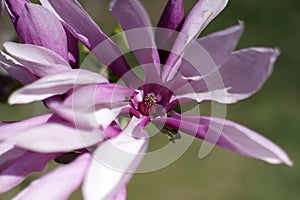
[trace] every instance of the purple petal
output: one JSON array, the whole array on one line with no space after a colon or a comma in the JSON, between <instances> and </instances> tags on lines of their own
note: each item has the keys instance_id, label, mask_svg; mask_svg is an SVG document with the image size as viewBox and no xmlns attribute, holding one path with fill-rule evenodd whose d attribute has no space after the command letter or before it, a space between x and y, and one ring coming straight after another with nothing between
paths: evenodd
<instances>
[{"instance_id":1,"label":"purple petal","mask_svg":"<svg viewBox=\"0 0 300 200\"><path fill-rule=\"evenodd\" d=\"M68 46L68 56L69 62L73 69L74 68L79 68L79 58L80 60L79 54L78 41L66 28L65 31L67 36Z\"/></svg>"},{"instance_id":2,"label":"purple petal","mask_svg":"<svg viewBox=\"0 0 300 200\"><path fill-rule=\"evenodd\" d=\"M26 150L25 150L18 148L14 147L14 145L6 143L1 142L0 145L0 171L4 170L5 169L15 162L17 160L26 153Z\"/></svg>"},{"instance_id":3,"label":"purple petal","mask_svg":"<svg viewBox=\"0 0 300 200\"><path fill-rule=\"evenodd\" d=\"M71 194L79 187L84 177L91 159L91 157L87 152L76 159L76 160L69 164L62 166L58 167L54 170L40 178L34 181L26 188L17 195L14 199L16 200L20 199L25 200L40 199L42 196L44 200L63 199L68 199Z\"/></svg>"},{"instance_id":4,"label":"purple petal","mask_svg":"<svg viewBox=\"0 0 300 200\"><path fill-rule=\"evenodd\" d=\"M49 97L65 93L69 90L78 86L108 82L105 78L98 74L85 70L74 69L66 72L62 72L57 74L50 75L40 79L37 81L18 90L11 95L9 99L9 104L25 103L29 103L31 102L43 100Z\"/></svg>"},{"instance_id":5,"label":"purple petal","mask_svg":"<svg viewBox=\"0 0 300 200\"><path fill-rule=\"evenodd\" d=\"M184 4L183 0L169 0L162 14L158 24L158 27L165 28L173 30L180 31L181 23L183 22L184 18ZM164 39L169 39L169 37L168 37Z\"/></svg>"},{"instance_id":6,"label":"purple petal","mask_svg":"<svg viewBox=\"0 0 300 200\"><path fill-rule=\"evenodd\" d=\"M110 67L112 71L116 73L120 77L127 83L130 85L140 85L140 81L138 77L132 72L121 53L112 40L108 38L91 18L88 14L79 4L76 0L41 0L42 5L46 7L56 14L65 24L71 33L80 41L89 48L96 57L104 64ZM123 78L122 76L126 74Z\"/></svg>"},{"instance_id":7,"label":"purple petal","mask_svg":"<svg viewBox=\"0 0 300 200\"><path fill-rule=\"evenodd\" d=\"M43 154L31 152L28 152L23 155L17 160L9 165L6 169L0 171L0 194L5 192L9 190L17 185L23 181L27 175L33 172L42 171L45 167L48 162L55 157L55 154Z\"/></svg>"},{"instance_id":8,"label":"purple petal","mask_svg":"<svg viewBox=\"0 0 300 200\"><path fill-rule=\"evenodd\" d=\"M35 4L30 4L26 3L17 23L17 31L20 38L23 43L32 44L38 45L49 49L55 52L67 61L68 61L68 54L67 39L66 34L63 27L61 23L54 14L47 9L39 5Z\"/></svg>"},{"instance_id":9,"label":"purple petal","mask_svg":"<svg viewBox=\"0 0 300 200\"><path fill-rule=\"evenodd\" d=\"M154 39L154 36L151 23L149 18L146 12L143 7L138 1L134 0L113 0L110 5L110 9L115 18L117 19L121 26L124 31L132 30L135 29L137 33L130 34L126 33L127 40L129 45L135 56L141 65L151 63L157 64L156 68L159 73L160 67L159 65L160 61L158 53Z\"/></svg>"},{"instance_id":10,"label":"purple petal","mask_svg":"<svg viewBox=\"0 0 300 200\"><path fill-rule=\"evenodd\" d=\"M234 152L250 157L263 160L269 163L274 164L279 164L284 163L290 166L294 164L293 163L285 152L279 147L266 138L255 132L243 126L228 120L212 117L203 117L182 115L172 112L171 117L179 120L182 125L186 127L191 126L199 125L200 126L208 126L208 132L198 131L196 132L184 131L189 134L194 135L198 138L203 139L207 141Z\"/></svg>"},{"instance_id":11,"label":"purple petal","mask_svg":"<svg viewBox=\"0 0 300 200\"><path fill-rule=\"evenodd\" d=\"M136 126L131 122L124 131L124 132L119 135L118 136L107 141L98 147L94 153L94 158L88 171L87 175L83 184L83 194L86 199L110 199L114 197L127 183L136 169L142 159L147 147L148 141L146 137L146 132L140 126ZM141 137L137 137L138 134ZM114 155L113 157L110 155Z\"/></svg>"},{"instance_id":12,"label":"purple petal","mask_svg":"<svg viewBox=\"0 0 300 200\"><path fill-rule=\"evenodd\" d=\"M61 123L47 123L47 124L27 129L18 134L15 134L4 139L4 142L10 143L22 148L30 150L37 152L47 153L60 152L65 152L72 151L78 149L82 149L100 142L104 139L103 133L99 130L85 130L77 129L76 127Z\"/></svg>"},{"instance_id":13,"label":"purple petal","mask_svg":"<svg viewBox=\"0 0 300 200\"><path fill-rule=\"evenodd\" d=\"M11 76L22 83L24 85L31 83L36 80L37 80L37 77L36 77L23 66L18 62L14 59L8 55L1 51L0 52L0 67L4 68L10 75Z\"/></svg>"},{"instance_id":14,"label":"purple petal","mask_svg":"<svg viewBox=\"0 0 300 200\"><path fill-rule=\"evenodd\" d=\"M160 50L159 51L160 56L161 60L161 63L165 63L169 54L170 53L166 50L171 50L173 44L176 38L176 33L175 35L174 31L180 31L181 28L184 21L184 5L183 0L169 0L164 10L157 26L161 28L163 28L158 31L157 31L155 36L156 42Z\"/></svg>"},{"instance_id":15,"label":"purple petal","mask_svg":"<svg viewBox=\"0 0 300 200\"><path fill-rule=\"evenodd\" d=\"M11 55L19 62L29 71L33 74L38 77L43 77L51 74L55 74L59 72L70 70L71 68L67 62L64 59L54 52L46 48L34 45L28 44L20 44L9 42L5 42L4 46L7 52Z\"/></svg>"},{"instance_id":16,"label":"purple petal","mask_svg":"<svg viewBox=\"0 0 300 200\"><path fill-rule=\"evenodd\" d=\"M196 39L205 27L224 9L228 2L228 0L218 0L214 1L208 0L199 0L190 12L186 18L180 32L182 35L176 39L175 43L172 49L172 56L169 57L166 63L169 67L165 67L162 75L164 80L169 80L173 78L180 65L175 62L181 62L177 55L182 55L187 47L192 41ZM169 68L172 66L174 68Z\"/></svg>"},{"instance_id":17,"label":"purple petal","mask_svg":"<svg viewBox=\"0 0 300 200\"><path fill-rule=\"evenodd\" d=\"M16 25L17 22L25 6L26 5L24 4L29 2L29 0L2 0L1 1L3 7L4 1L8 12L11 18L13 23Z\"/></svg>"},{"instance_id":18,"label":"purple petal","mask_svg":"<svg viewBox=\"0 0 300 200\"><path fill-rule=\"evenodd\" d=\"M259 90L270 75L273 69L273 66L279 54L279 49L257 48L250 48L234 52L232 54L225 64L222 65L219 69L203 79L196 81L190 81L190 85L186 85L175 91L177 98L186 97L195 99L199 102L205 100L213 100L222 103L227 103L225 104L234 103L250 96Z\"/></svg>"}]
</instances>

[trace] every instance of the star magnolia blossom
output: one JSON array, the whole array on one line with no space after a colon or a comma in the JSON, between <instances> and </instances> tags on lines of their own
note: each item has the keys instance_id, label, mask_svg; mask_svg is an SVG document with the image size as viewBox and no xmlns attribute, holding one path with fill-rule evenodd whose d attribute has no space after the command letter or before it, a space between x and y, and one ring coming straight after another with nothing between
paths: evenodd
<instances>
[{"instance_id":1,"label":"star magnolia blossom","mask_svg":"<svg viewBox=\"0 0 300 200\"><path fill-rule=\"evenodd\" d=\"M18 16L11 14L17 31L24 44L5 43L4 47L10 56L2 52L0 57L1 65L14 77L24 84L24 87L12 94L9 100L10 104L25 103L43 100L50 110L56 113L36 117L16 123L2 123L0 127L0 172L1 192L5 192L23 180L26 175L33 171L41 171L47 162L54 158L67 163L35 181L19 194L15 199L33 199L40 195L49 199L66 199L82 182L84 199L126 199L125 186L136 169L147 150L149 138L144 128L147 124L152 123L168 136L170 140L174 140L173 130L180 131L215 144L221 147L249 157L260 159L272 164L284 163L292 166L292 162L283 150L264 137L255 132L233 122L215 117L191 116L176 112L173 107L180 103L194 101L201 102L211 100L227 104L247 98L258 90L270 75L275 61L279 53L277 49L261 48L250 48L237 51L233 51L243 30L243 23L198 39L197 38L210 21L220 13L227 4L226 0L211 1L207 0L199 0L184 19L183 0L169 0L158 25L159 28L154 36L150 21L142 6L135 0L114 0L109 7L125 32L129 46L144 71L144 81L132 71L114 42L107 37L77 2L73 0L41 0L42 5L48 9L21 1L24 8ZM85 70L76 69L76 61L72 64L72 52L67 39L63 37L63 46L57 46L52 40L42 39L37 35L43 34L43 24L38 17L40 13L47 14L54 23L46 26L65 26L56 32L78 40L94 53L97 58L119 76L127 86L109 82L101 75ZM188 63L184 58L189 52L193 42L201 46L214 62L203 61L200 56L195 63ZM138 30L142 32L144 49L139 48L139 38L131 37L130 30ZM123 131L120 127L118 116L131 117ZM118 169L110 168L105 160L114 160L118 165ZM33 28L26 27L32 21L36 22ZM213 62L216 67L207 69L202 66L211 66ZM86 148L93 153L93 159L87 152ZM162 50L169 47L172 53ZM221 76L222 83L215 78ZM125 156L121 151L131 154ZM160 31L160 29L173 31Z\"/></svg>"}]
</instances>

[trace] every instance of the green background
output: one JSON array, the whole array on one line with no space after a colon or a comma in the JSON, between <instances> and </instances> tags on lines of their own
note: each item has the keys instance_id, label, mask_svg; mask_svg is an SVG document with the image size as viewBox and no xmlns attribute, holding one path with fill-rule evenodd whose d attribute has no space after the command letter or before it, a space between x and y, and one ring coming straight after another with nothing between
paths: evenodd
<instances>
[{"instance_id":1,"label":"green background","mask_svg":"<svg viewBox=\"0 0 300 200\"><path fill-rule=\"evenodd\" d=\"M245 22L246 28L238 48L254 46L280 47L281 55L276 65L272 76L258 93L248 99L227 107L227 118L256 130L276 143L286 150L295 163L294 167L270 165L261 161L250 159L216 147L206 158L200 160L197 156L201 142L196 140L191 147L181 158L171 165L161 170L150 173L135 175L128 186L128 200L146 200L187 199L196 200L200 199L219 200L237 200L241 199L248 200L280 200L284 199L291 200L300 200L300 169L299 165L300 159L300 120L299 116L300 110L299 102L300 98L300 61L299 47L300 43L300 1L296 0L275 1L269 0L232 0L225 9L207 28L202 35L234 25L240 20ZM81 0L82 4L90 14L108 35L112 32L115 22L108 10L109 1L100 0ZM0 120L16 120L21 119L44 112L40 104L34 104L30 106L18 106L10 107L3 104L0 108ZM141 0L149 14L154 25L156 24L167 0ZM14 31L5 14L0 23L0 37L1 43L14 38ZM29 180L11 192L1 196L0 200L9 199L21 188L29 184ZM187 12L196 1L192 0L185 0L185 7ZM71 199L81 199L79 191ZM39 174L30 176L30 180Z\"/></svg>"}]
</instances>

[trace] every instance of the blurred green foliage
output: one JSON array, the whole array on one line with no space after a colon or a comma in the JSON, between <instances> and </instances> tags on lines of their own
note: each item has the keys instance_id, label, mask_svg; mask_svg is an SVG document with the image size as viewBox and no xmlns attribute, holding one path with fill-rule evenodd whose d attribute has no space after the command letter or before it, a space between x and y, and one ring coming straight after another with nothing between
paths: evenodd
<instances>
[{"instance_id":1,"label":"blurred green foliage","mask_svg":"<svg viewBox=\"0 0 300 200\"><path fill-rule=\"evenodd\" d=\"M293 200L300 200L300 169L299 165L300 159L300 107L299 103L300 97L300 81L299 77L300 71L299 63L300 27L300 1L296 0L277 1L267 0L231 0L227 7L207 28L202 35L236 24L239 19L245 22L246 28L238 48L243 48L253 46L261 46L278 47L281 51L281 55L277 63L273 74L261 91L250 98L234 105L228 106L227 118L256 130L272 140L286 150L295 162L295 166L291 168L284 166L273 166L260 161L249 159L216 147L206 158L201 160L197 157L201 142L196 140L189 150L181 158L171 165L161 170L146 174L135 175L128 186L128 200L186 199L191 200L205 199L214 200L242 200L280 200L284 199ZM111 33L115 25L115 21L108 10L109 0L82 0L83 5L106 33ZM41 113L46 112L39 103L32 106L18 106L10 107L6 105L0 105L0 120L17 120ZM149 14L154 25L156 24L167 0L141 0ZM197 0L185 0L187 12ZM162 142L160 137L152 139L151 144L156 146ZM6 193L0 200L12 198L12 193ZM21 186L15 189L14 193L28 184L28 180ZM80 199L80 190L71 199ZM5 28L9 27L8 22L0 21L1 27L5 23ZM207 110L209 104L202 108ZM32 175L29 180L36 176Z\"/></svg>"}]
</instances>

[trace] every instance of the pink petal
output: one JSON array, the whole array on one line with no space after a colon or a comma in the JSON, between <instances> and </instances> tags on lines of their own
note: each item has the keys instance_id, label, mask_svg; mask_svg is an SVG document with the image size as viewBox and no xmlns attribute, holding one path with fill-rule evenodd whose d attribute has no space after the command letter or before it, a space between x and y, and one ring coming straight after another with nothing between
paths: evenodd
<instances>
[{"instance_id":1,"label":"pink petal","mask_svg":"<svg viewBox=\"0 0 300 200\"><path fill-rule=\"evenodd\" d=\"M204 47L204 48L212 58L216 64L217 65L219 66L225 62L226 62L230 55L233 50L235 49L238 42L243 32L244 28L244 24L243 22L239 22L239 24L217 32L208 35L197 40L197 41L200 45ZM222 44L221 46L219 45Z\"/></svg>"},{"instance_id":2,"label":"pink petal","mask_svg":"<svg viewBox=\"0 0 300 200\"><path fill-rule=\"evenodd\" d=\"M22 83L24 85L28 84L36 80L37 78L30 72L26 69L21 64L11 57L4 53L5 52L0 51L0 67L4 68L10 75L11 76Z\"/></svg>"},{"instance_id":3,"label":"pink petal","mask_svg":"<svg viewBox=\"0 0 300 200\"><path fill-rule=\"evenodd\" d=\"M67 39L66 34L63 27L61 23L54 14L47 9L39 5L30 3L26 3L24 8L21 13L17 23L17 32L20 38L23 43L32 44L44 47L56 53L61 56L64 60L68 61L68 56Z\"/></svg>"},{"instance_id":4,"label":"pink petal","mask_svg":"<svg viewBox=\"0 0 300 200\"><path fill-rule=\"evenodd\" d=\"M139 126L134 125L133 120L121 134L116 137L106 141L106 142L99 146L94 153L94 158L88 171L87 175L83 184L83 194L86 199L110 199L114 197L126 184L129 180L143 157L147 147L148 141L145 137L147 137L145 131ZM140 135L142 137L137 137L136 135Z\"/></svg>"},{"instance_id":5,"label":"pink petal","mask_svg":"<svg viewBox=\"0 0 300 200\"><path fill-rule=\"evenodd\" d=\"M30 72L38 77L42 77L60 72L66 71L72 69L69 65L64 59L54 52L46 48L34 45L28 44L20 44L9 42L5 42L4 46L7 52L11 55L26 68Z\"/></svg>"},{"instance_id":6,"label":"pink petal","mask_svg":"<svg viewBox=\"0 0 300 200\"><path fill-rule=\"evenodd\" d=\"M193 57L198 54L198 61L204 52L199 52L200 48L203 47L203 51L208 54L204 56L209 56L217 67L211 67L205 66L209 69L204 69L204 64L199 64L195 61L191 63L192 58L189 58L188 55L185 55L185 58L188 58L189 62L183 60L181 64L180 70L180 74L188 78L197 76L200 78L207 75L212 72L218 67L225 63L230 57L232 52L235 48L242 33L244 29L244 25L241 21L238 25L216 32L201 38L196 41L201 45L197 53L189 51L189 49L186 50L186 54L191 53Z\"/></svg>"},{"instance_id":7,"label":"pink petal","mask_svg":"<svg viewBox=\"0 0 300 200\"><path fill-rule=\"evenodd\" d=\"M29 103L31 102L43 100L49 97L65 93L69 90L79 86L99 83L108 82L105 78L98 74L86 70L80 69L74 69L68 71L55 74L44 77L35 82L20 89L15 92L10 96L9 101L10 104L25 103Z\"/></svg>"},{"instance_id":8,"label":"pink petal","mask_svg":"<svg viewBox=\"0 0 300 200\"><path fill-rule=\"evenodd\" d=\"M178 119L184 127L197 125L202 126L208 126L208 132L199 131L195 132L186 131L186 133L193 135L199 138L221 147L240 154L250 157L262 160L272 164L279 164L283 163L290 166L294 164L293 163L285 152L279 147L266 138L255 132L243 126L228 120L212 117L203 117L182 115L172 112L171 117Z\"/></svg>"},{"instance_id":9,"label":"pink petal","mask_svg":"<svg viewBox=\"0 0 300 200\"><path fill-rule=\"evenodd\" d=\"M190 12L186 18L180 32L182 35L176 39L175 43L172 49L172 53L176 55L182 55L187 46L194 40L195 40L206 26L224 9L228 2L228 0L218 0L214 1L208 0L199 0ZM177 61L178 56L169 56L169 57L166 63L167 66L173 66L173 69L165 67L162 75L164 80L169 80L173 78L180 65L176 64L182 61L180 59Z\"/></svg>"},{"instance_id":10,"label":"pink petal","mask_svg":"<svg viewBox=\"0 0 300 200\"><path fill-rule=\"evenodd\" d=\"M47 153L72 151L78 149L82 149L100 142L104 139L103 133L99 130L84 130L71 126L61 123L47 123L47 124L27 129L19 134L15 134L11 136L4 139L4 142L10 143L22 148L38 152Z\"/></svg>"},{"instance_id":11,"label":"pink petal","mask_svg":"<svg viewBox=\"0 0 300 200\"><path fill-rule=\"evenodd\" d=\"M149 18L146 12L143 7L138 1L134 0L113 0L110 5L110 9L115 18L117 19L121 26L123 30L129 32L125 32L127 39L129 45L135 56L141 65L150 63L157 64L157 71L160 72L160 67L159 65L160 61L158 53L154 39L154 36L151 23ZM131 32L127 30L136 30Z\"/></svg>"},{"instance_id":12,"label":"pink petal","mask_svg":"<svg viewBox=\"0 0 300 200\"><path fill-rule=\"evenodd\" d=\"M69 96L65 99L64 104L65 105L75 107L88 107L86 106L92 107L98 104L111 103L112 105L115 103L120 102L124 102L124 101L129 99L133 95L135 91L132 89L128 87L117 84L108 84L103 84L91 85L85 86L75 91Z\"/></svg>"},{"instance_id":13,"label":"pink petal","mask_svg":"<svg viewBox=\"0 0 300 200\"><path fill-rule=\"evenodd\" d=\"M234 103L250 96L259 90L268 78L272 72L274 64L279 54L279 49L257 48L250 48L234 52L232 54L225 64L222 65L219 69L203 79L195 81L190 81L190 84L184 86L176 90L175 93L178 96L175 98L181 98L183 97L195 99L199 102L205 100L213 100L222 103L227 103L225 104Z\"/></svg>"},{"instance_id":14,"label":"pink petal","mask_svg":"<svg viewBox=\"0 0 300 200\"><path fill-rule=\"evenodd\" d=\"M56 199L63 200L67 200L72 193L79 187L84 177L91 159L91 157L87 152L76 159L76 160L69 164L59 167L40 178L34 181L26 188L17 195L14 199L17 200L19 199L26 200L40 199L41 197L45 200L52 200Z\"/></svg>"},{"instance_id":15,"label":"pink petal","mask_svg":"<svg viewBox=\"0 0 300 200\"><path fill-rule=\"evenodd\" d=\"M6 169L0 171L0 194L5 192L9 190L17 185L23 181L27 175L33 172L40 171L44 170L45 167L48 162L55 157L55 154L43 154L31 152L28 152L23 155L17 160L9 165Z\"/></svg>"},{"instance_id":16,"label":"pink petal","mask_svg":"<svg viewBox=\"0 0 300 200\"><path fill-rule=\"evenodd\" d=\"M114 121L121 111L123 107L128 105L124 103L116 106L117 107L112 107L109 105L103 105L100 107L98 106L94 108L90 108L82 107L75 108L71 106L66 106L59 104L50 102L52 103L48 104L49 108L62 118L76 125L77 128L88 129L93 129L101 127L105 129L106 128ZM84 106L88 106L90 105L86 105Z\"/></svg>"},{"instance_id":17,"label":"pink petal","mask_svg":"<svg viewBox=\"0 0 300 200\"><path fill-rule=\"evenodd\" d=\"M0 141L7 137L17 134L26 130L30 128L42 125L54 119L52 114L45 114L47 115L43 115L35 117L21 121L17 122L14 122L3 124L0 125Z\"/></svg>"}]
</instances>

